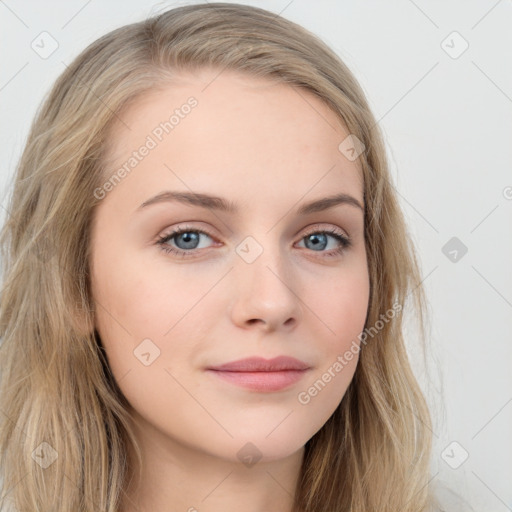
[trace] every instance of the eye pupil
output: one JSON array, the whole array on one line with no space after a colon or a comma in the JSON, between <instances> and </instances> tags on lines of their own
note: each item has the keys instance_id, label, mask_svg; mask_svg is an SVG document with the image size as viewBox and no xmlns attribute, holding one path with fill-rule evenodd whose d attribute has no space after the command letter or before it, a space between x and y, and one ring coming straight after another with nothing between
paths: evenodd
<instances>
[{"instance_id":1,"label":"eye pupil","mask_svg":"<svg viewBox=\"0 0 512 512\"><path fill-rule=\"evenodd\" d=\"M313 242L313 248L318 248L319 246L322 251L326 246L327 244L327 238L325 234L312 234L305 238L308 241L312 240ZM306 247L308 245L307 241L306 243ZM321 240L318 239L321 238Z\"/></svg>"},{"instance_id":2,"label":"eye pupil","mask_svg":"<svg viewBox=\"0 0 512 512\"><path fill-rule=\"evenodd\" d=\"M179 248L179 246L181 245L177 242L181 239L185 243L185 247L180 247L180 248L185 249L193 249L195 248L194 243L198 244L197 243L199 239L199 234L194 232L187 232L189 231L178 234L175 241Z\"/></svg>"}]
</instances>

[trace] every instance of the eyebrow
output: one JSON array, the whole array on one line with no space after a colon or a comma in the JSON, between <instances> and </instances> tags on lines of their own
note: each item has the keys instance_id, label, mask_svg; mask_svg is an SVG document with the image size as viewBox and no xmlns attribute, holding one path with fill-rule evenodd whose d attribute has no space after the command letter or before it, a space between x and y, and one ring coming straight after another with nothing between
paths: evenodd
<instances>
[{"instance_id":1,"label":"eyebrow","mask_svg":"<svg viewBox=\"0 0 512 512\"><path fill-rule=\"evenodd\" d=\"M142 203L135 211L140 211L151 205L166 202L177 202L233 214L238 213L239 210L236 204L220 197L202 193L168 191L164 191ZM296 212L300 215L305 215L322 211L344 204L353 206L364 212L364 207L356 198L348 194L342 193L312 201L302 205Z\"/></svg>"}]
</instances>

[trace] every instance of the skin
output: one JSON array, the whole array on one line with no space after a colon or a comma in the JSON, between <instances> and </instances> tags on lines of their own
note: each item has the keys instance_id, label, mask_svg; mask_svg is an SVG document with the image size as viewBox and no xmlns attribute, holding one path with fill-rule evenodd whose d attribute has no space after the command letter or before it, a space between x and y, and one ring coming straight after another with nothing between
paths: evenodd
<instances>
[{"instance_id":1,"label":"skin","mask_svg":"<svg viewBox=\"0 0 512 512\"><path fill-rule=\"evenodd\" d=\"M249 512L291 511L306 442L321 428L339 404L353 376L358 354L307 404L300 403L297 395L312 386L350 346L364 328L369 296L369 281L364 235L364 212L353 205L341 204L321 212L300 216L294 211L307 202L340 193L350 194L363 205L363 182L358 160L350 161L337 149L348 133L332 110L309 92L228 71L205 70L181 76L178 82L140 97L119 116L130 129L118 122L109 137L112 175L171 112L193 95L199 103L98 205L92 229L92 287L96 310L95 323L118 386L130 403L133 425L145 459L142 480L133 479L126 491L121 510L228 512L242 510ZM285 354L307 362L311 367L297 383L281 391L267 392L244 389L205 371L205 367L253 356L270 358ZM145 201L165 190L210 193L236 203L241 210L235 214L174 202L163 202L135 211ZM186 223L187 228L208 230L193 249L180 235L166 244L195 254L183 259L164 252L156 240ZM159 348L160 356L146 366L133 353L145 338ZM235 249L250 235L264 251L250 264ZM254 465L243 464L236 453L250 441L261 458ZM321 229L334 229L351 239L352 245L329 259L326 254L341 246L339 242ZM320 244L310 243L312 233L320 234Z\"/></svg>"}]
</instances>

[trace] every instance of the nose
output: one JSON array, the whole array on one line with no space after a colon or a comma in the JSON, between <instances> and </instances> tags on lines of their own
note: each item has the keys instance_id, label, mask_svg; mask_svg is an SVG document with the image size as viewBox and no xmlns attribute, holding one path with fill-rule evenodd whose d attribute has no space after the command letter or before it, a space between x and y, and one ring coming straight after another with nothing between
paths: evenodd
<instances>
[{"instance_id":1,"label":"nose","mask_svg":"<svg viewBox=\"0 0 512 512\"><path fill-rule=\"evenodd\" d=\"M233 274L235 294L232 305L232 321L241 328L257 328L267 332L282 329L290 330L296 326L302 313L301 301L296 290L297 281L293 275L293 270L279 253L279 249L271 250L266 247L263 252L255 261L248 263L241 258L236 262Z\"/></svg>"}]
</instances>

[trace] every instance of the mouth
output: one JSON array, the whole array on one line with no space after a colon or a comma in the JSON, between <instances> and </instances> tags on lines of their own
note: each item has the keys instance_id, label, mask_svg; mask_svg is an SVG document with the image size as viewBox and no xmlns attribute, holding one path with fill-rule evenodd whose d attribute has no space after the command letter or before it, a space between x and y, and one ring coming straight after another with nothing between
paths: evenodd
<instances>
[{"instance_id":1,"label":"mouth","mask_svg":"<svg viewBox=\"0 0 512 512\"><path fill-rule=\"evenodd\" d=\"M207 372L232 384L249 389L262 392L269 392L282 390L291 386L299 381L311 368L307 363L291 357L285 356L280 356L273 359L268 360L258 357L254 357L231 362L216 366L207 368Z\"/></svg>"}]
</instances>

